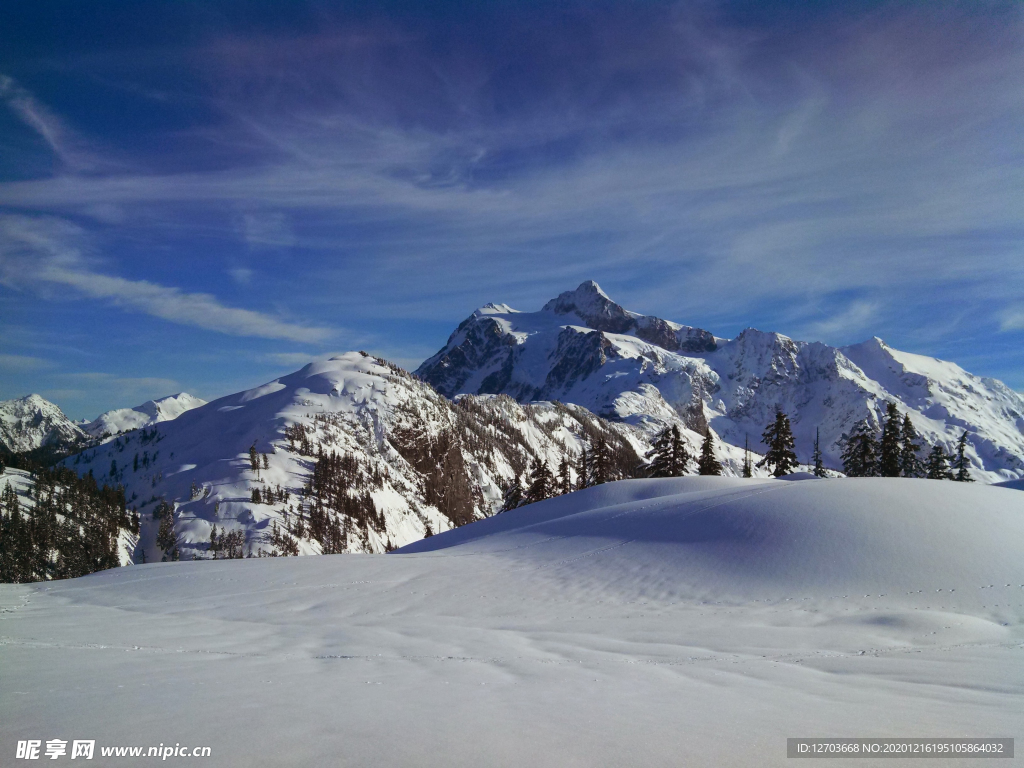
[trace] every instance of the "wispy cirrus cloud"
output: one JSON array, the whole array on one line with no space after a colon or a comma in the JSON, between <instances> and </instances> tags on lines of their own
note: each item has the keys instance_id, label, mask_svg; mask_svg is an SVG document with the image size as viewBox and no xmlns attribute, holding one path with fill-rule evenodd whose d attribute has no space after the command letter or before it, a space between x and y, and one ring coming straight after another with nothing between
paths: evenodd
<instances>
[{"instance_id":1,"label":"wispy cirrus cloud","mask_svg":"<svg viewBox=\"0 0 1024 768\"><path fill-rule=\"evenodd\" d=\"M257 311L225 306L212 295L204 293L191 293L145 280L132 280L99 272L92 268L77 245L85 236L79 227L62 219L4 215L0 219L0 283L15 288L33 288L62 286L74 289L79 295L108 302L116 306L145 313L168 321L233 335L316 343L330 338L333 332L328 328L298 325Z\"/></svg>"}]
</instances>

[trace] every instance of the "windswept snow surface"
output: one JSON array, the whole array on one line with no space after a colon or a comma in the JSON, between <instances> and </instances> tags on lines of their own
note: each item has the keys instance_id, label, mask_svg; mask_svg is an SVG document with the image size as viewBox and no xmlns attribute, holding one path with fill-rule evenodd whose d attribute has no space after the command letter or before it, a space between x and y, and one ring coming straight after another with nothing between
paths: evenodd
<instances>
[{"instance_id":1,"label":"windswept snow surface","mask_svg":"<svg viewBox=\"0 0 1024 768\"><path fill-rule=\"evenodd\" d=\"M0 688L0 751L10 763L18 738L95 738L98 745L211 745L209 765L494 766L785 766L787 736L955 736L1020 737L1024 696L1024 495L1009 489L932 481L871 479L786 482L721 477L617 482L505 513L408 546L397 554L150 564L47 585L0 587L3 684ZM857 765L899 766L900 760L858 760ZM941 760L936 765L971 765L969 760Z\"/></svg>"}]
</instances>

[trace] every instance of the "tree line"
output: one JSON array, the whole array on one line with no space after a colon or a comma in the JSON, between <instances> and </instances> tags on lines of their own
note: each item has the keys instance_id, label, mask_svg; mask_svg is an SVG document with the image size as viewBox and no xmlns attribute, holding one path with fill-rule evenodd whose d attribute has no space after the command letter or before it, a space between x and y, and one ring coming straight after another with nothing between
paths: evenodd
<instances>
[{"instance_id":1,"label":"tree line","mask_svg":"<svg viewBox=\"0 0 1024 768\"><path fill-rule=\"evenodd\" d=\"M0 583L25 583L45 580L71 578L120 565L118 546L122 529L138 536L139 518L137 511L127 509L123 487L98 486L91 472L81 477L71 469L33 466L30 470L33 481L28 502L23 504L12 484L8 481L0 494Z\"/></svg>"}]
</instances>

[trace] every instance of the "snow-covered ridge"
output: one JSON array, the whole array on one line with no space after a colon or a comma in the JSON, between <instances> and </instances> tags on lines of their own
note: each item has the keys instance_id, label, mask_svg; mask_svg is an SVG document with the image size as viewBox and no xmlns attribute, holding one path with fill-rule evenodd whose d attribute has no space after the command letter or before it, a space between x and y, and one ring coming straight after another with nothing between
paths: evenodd
<instances>
[{"instance_id":1,"label":"snow-covered ridge","mask_svg":"<svg viewBox=\"0 0 1024 768\"><path fill-rule=\"evenodd\" d=\"M161 500L174 504L174 524L183 558L206 557L212 528L243 537L246 552L278 552L272 541L274 531L294 531L299 520L309 523L311 480L321 451L345 456L344 487L331 508L343 532L330 551L380 552L494 513L501 503L504 486L516 479L525 480L528 463L541 458L555 472L563 456L575 457L584 441L599 433L616 449L635 459L649 447L642 432L624 424L608 424L578 406L544 403L524 406L506 397L469 397L456 404L404 371L363 353L354 352L310 364L292 374L186 411L176 418L119 435L64 461L81 473L91 470L99 482L123 483L132 505L143 514L139 560L159 560L158 521L152 517ZM323 542L309 534L292 534L299 554L318 554L324 550ZM257 454L258 468L251 465L250 449Z\"/></svg>"},{"instance_id":2,"label":"snow-covered ridge","mask_svg":"<svg viewBox=\"0 0 1024 768\"><path fill-rule=\"evenodd\" d=\"M206 404L206 401L186 393L180 393L147 402L133 408L114 409L106 412L84 426L84 431L93 436L99 438L149 426L156 423L172 420L189 410Z\"/></svg>"},{"instance_id":3,"label":"snow-covered ridge","mask_svg":"<svg viewBox=\"0 0 1024 768\"><path fill-rule=\"evenodd\" d=\"M692 447L708 425L726 444L722 451L730 457L749 440L752 449L761 450L760 436L778 406L791 417L799 458L808 462L818 432L827 467L840 469L841 438L862 418L878 424L889 401L909 416L924 440L950 451L961 432L967 431L974 479L991 482L1024 477L1024 398L997 380L972 375L953 363L895 350L877 338L844 348L793 340L780 334L748 329L732 340L719 338L704 330L628 311L613 301L592 280L548 302L539 312L518 312L502 304L490 304L462 322L441 350L422 364L415 373L450 398L462 393L504 393L521 402L555 400L579 404L605 417L640 426L651 433L674 421L689 429L686 436Z\"/></svg>"},{"instance_id":4,"label":"snow-covered ridge","mask_svg":"<svg viewBox=\"0 0 1024 768\"><path fill-rule=\"evenodd\" d=\"M70 420L58 406L37 394L31 394L21 398L0 402L0 447L14 453L30 451L47 446L70 446L84 440L86 436L80 427Z\"/></svg>"}]
</instances>

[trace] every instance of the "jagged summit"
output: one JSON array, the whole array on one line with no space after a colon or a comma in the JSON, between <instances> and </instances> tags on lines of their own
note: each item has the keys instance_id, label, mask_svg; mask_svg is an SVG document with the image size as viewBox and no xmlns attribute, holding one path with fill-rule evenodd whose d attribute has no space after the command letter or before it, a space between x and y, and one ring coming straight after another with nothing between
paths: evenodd
<instances>
[{"instance_id":1,"label":"jagged summit","mask_svg":"<svg viewBox=\"0 0 1024 768\"><path fill-rule=\"evenodd\" d=\"M574 290L563 292L537 312L519 312L495 303L462 322L441 350L422 364L415 373L450 398L463 393L503 393L521 402L548 400L577 403L597 413L654 431L673 421L688 428L691 445L710 427L720 437L725 454L748 443L759 451L761 433L778 406L791 416L800 459L808 461L817 434L828 466L840 468L841 439L861 418L878 425L888 402L895 402L929 445L940 444L949 453L962 432L968 431L974 478L994 482L1024 476L1024 398L996 380L974 376L953 363L896 350L878 338L842 348L791 339L779 333L748 328L731 340L716 337L708 331L627 310L608 296L594 281L586 281Z\"/></svg>"},{"instance_id":2,"label":"jagged summit","mask_svg":"<svg viewBox=\"0 0 1024 768\"><path fill-rule=\"evenodd\" d=\"M46 447L62 448L71 446L83 440L85 436L82 430L64 414L58 406L37 394L31 394L21 398L0 402L0 447L12 452L24 452Z\"/></svg>"}]
</instances>

